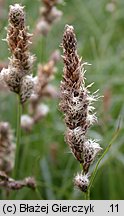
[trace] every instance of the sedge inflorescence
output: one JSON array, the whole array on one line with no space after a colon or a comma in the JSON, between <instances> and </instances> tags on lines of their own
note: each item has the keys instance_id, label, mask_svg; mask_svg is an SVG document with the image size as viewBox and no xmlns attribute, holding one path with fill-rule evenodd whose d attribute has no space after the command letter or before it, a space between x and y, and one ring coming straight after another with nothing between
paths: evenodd
<instances>
[{"instance_id":1,"label":"sedge inflorescence","mask_svg":"<svg viewBox=\"0 0 124 216\"><path fill-rule=\"evenodd\" d=\"M32 35L27 32L28 29L25 24L25 18L24 7L18 4L14 4L16 5L10 6L9 17L9 25L8 23L6 42L8 43L9 49L11 53L11 57L9 58L9 62L8 67L3 68L0 72L0 80L10 91L14 92L19 95L19 108L21 103L22 104L27 101L27 100L31 95L33 91L34 85L34 79L31 74L31 71L34 60L34 56L30 54L29 49L30 39ZM0 187L3 187L7 192L10 190L18 190L24 187L28 187L34 189L36 188L36 183L34 177L27 177L22 180L16 180L8 176L11 175L15 165L17 164L16 157L17 153L18 145L15 145L14 140L14 135L9 123L7 122L0 122ZM20 118L20 113L18 113L18 117ZM19 118L17 122L20 122ZM19 125L18 128L19 131Z\"/></svg>"},{"instance_id":2,"label":"sedge inflorescence","mask_svg":"<svg viewBox=\"0 0 124 216\"><path fill-rule=\"evenodd\" d=\"M34 85L34 89L33 93L30 98L29 102L28 111L28 115L22 115L21 118L21 126L25 131L30 132L35 124L39 122L41 120L47 115L49 111L49 107L45 104L43 103L43 99L46 98L53 98L51 99L57 98L57 90L52 83L51 85L50 82L50 81L54 79L54 76L57 70L56 64L57 64L60 59L60 52L57 50L55 50L50 57L49 61L45 64L38 64L37 74L35 77Z\"/></svg>"},{"instance_id":3,"label":"sedge inflorescence","mask_svg":"<svg viewBox=\"0 0 124 216\"><path fill-rule=\"evenodd\" d=\"M90 126L94 124L97 120L92 103L98 99L97 93L90 94L89 88L92 84L88 86L85 86L85 72L84 65L86 65L89 63L82 63L82 61L79 57L77 53L77 42L73 27L66 24L62 43L63 52L64 70L63 79L61 83L60 92L60 109L64 114L65 123L67 127L65 138L74 156L81 164L83 169L81 173L77 175L74 179L74 184L85 193L89 184L89 173L88 175L89 168L96 156L102 149L96 140L88 139L87 132Z\"/></svg>"},{"instance_id":4,"label":"sedge inflorescence","mask_svg":"<svg viewBox=\"0 0 124 216\"><path fill-rule=\"evenodd\" d=\"M10 126L8 122L0 122L0 170L6 172L8 174L10 174L14 166L15 152L15 148L14 137L12 129L11 130Z\"/></svg>"},{"instance_id":5,"label":"sedge inflorescence","mask_svg":"<svg viewBox=\"0 0 124 216\"><path fill-rule=\"evenodd\" d=\"M20 100L22 104L29 98L32 93L33 89L33 79L31 74L31 70L34 60L34 56L30 54L29 50L29 46L31 42L30 39L32 35L27 32L28 29L25 24L25 18L24 7L18 4L14 4L16 5L10 6L9 17L9 23L7 29L7 36L5 40L6 40L9 47L9 49L11 53L12 54L10 60L9 58L9 63L8 68L3 68L3 69L0 74L0 78L12 92L19 94Z\"/></svg>"},{"instance_id":6,"label":"sedge inflorescence","mask_svg":"<svg viewBox=\"0 0 124 216\"><path fill-rule=\"evenodd\" d=\"M36 187L36 183L34 178L33 177L29 177L25 178L22 180L14 180L14 179L9 177L5 172L1 171L0 172L0 187L4 188L9 191L12 190L19 190L23 188L23 187L27 187L33 189L33 191Z\"/></svg>"},{"instance_id":7,"label":"sedge inflorescence","mask_svg":"<svg viewBox=\"0 0 124 216\"><path fill-rule=\"evenodd\" d=\"M62 15L62 12L56 8L57 4L59 4L63 2L62 0L42 0L43 4L43 7L40 8L40 16L41 16L37 24L36 29L38 32L45 36L48 35L48 34L51 29L52 25L60 19Z\"/></svg>"}]
</instances>

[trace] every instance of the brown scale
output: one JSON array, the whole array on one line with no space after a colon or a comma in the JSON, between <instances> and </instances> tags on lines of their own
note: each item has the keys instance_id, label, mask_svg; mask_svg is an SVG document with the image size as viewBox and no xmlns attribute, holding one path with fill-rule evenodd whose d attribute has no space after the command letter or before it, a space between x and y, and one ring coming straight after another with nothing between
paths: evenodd
<instances>
[{"instance_id":1,"label":"brown scale","mask_svg":"<svg viewBox=\"0 0 124 216\"><path fill-rule=\"evenodd\" d=\"M13 159L12 159L15 152L15 146L13 142L13 134L8 123L6 122L0 122L0 169L1 171L5 171L6 173L10 173L12 171L13 165Z\"/></svg>"},{"instance_id":2,"label":"brown scale","mask_svg":"<svg viewBox=\"0 0 124 216\"><path fill-rule=\"evenodd\" d=\"M14 28L12 25L10 25L8 26L7 35L8 43L10 51L13 52L15 49L17 45L17 40L19 32L19 30Z\"/></svg>"},{"instance_id":3,"label":"brown scale","mask_svg":"<svg viewBox=\"0 0 124 216\"><path fill-rule=\"evenodd\" d=\"M83 136L78 136L75 134L74 133L72 130L68 130L66 134L66 138L65 136L67 142L70 147L72 151L72 152L78 161L81 163L83 162L83 157L82 159L83 151L83 144L85 141L85 139L80 138Z\"/></svg>"},{"instance_id":4,"label":"brown scale","mask_svg":"<svg viewBox=\"0 0 124 216\"><path fill-rule=\"evenodd\" d=\"M82 192L86 192L88 187L89 186L83 185L78 185L78 186Z\"/></svg>"},{"instance_id":5,"label":"brown scale","mask_svg":"<svg viewBox=\"0 0 124 216\"><path fill-rule=\"evenodd\" d=\"M93 148L88 146L87 149L85 146L84 149L84 155L83 159L84 157L83 166L84 172L87 173L89 169L90 165L92 162L94 158L94 149Z\"/></svg>"},{"instance_id":6,"label":"brown scale","mask_svg":"<svg viewBox=\"0 0 124 216\"><path fill-rule=\"evenodd\" d=\"M13 69L15 68L13 68L10 74L9 73L9 77L7 74L5 80L10 90L15 92L18 93L19 93L20 86L19 88L20 82L20 78L17 73L16 74L14 70Z\"/></svg>"},{"instance_id":7,"label":"brown scale","mask_svg":"<svg viewBox=\"0 0 124 216\"><path fill-rule=\"evenodd\" d=\"M20 100L21 104L25 103L26 101L31 95L33 87L33 82L30 80L23 78L25 79L22 79L20 86Z\"/></svg>"},{"instance_id":8,"label":"brown scale","mask_svg":"<svg viewBox=\"0 0 124 216\"><path fill-rule=\"evenodd\" d=\"M13 54L16 59L18 59L18 67L21 68L22 68L22 70L28 71L30 70L32 65L31 64L30 62L29 64L29 51L28 53L29 42L28 42L31 37L31 35L26 32L26 27L24 27L21 31L18 25L18 28L16 28L10 24L9 24L7 37L8 41L8 43L10 50Z\"/></svg>"},{"instance_id":9,"label":"brown scale","mask_svg":"<svg viewBox=\"0 0 124 216\"><path fill-rule=\"evenodd\" d=\"M67 125L67 127L68 125L70 129L73 129L79 126L82 126L82 130L84 128L86 131L87 127L84 125L87 125L87 105L84 104L83 106L83 103L84 102L79 102L82 103L82 105L79 106L81 107L77 110L78 109L75 109L76 104L73 104L76 102L70 101L72 102L68 102L66 113L65 117L65 121Z\"/></svg>"},{"instance_id":10,"label":"brown scale","mask_svg":"<svg viewBox=\"0 0 124 216\"><path fill-rule=\"evenodd\" d=\"M72 117L74 116L65 116L65 121L67 125L70 129L72 129L76 128L80 126L82 127L82 132L84 130L86 134L88 127L88 125L85 119L83 121L83 114L79 116L81 118L76 118L76 119Z\"/></svg>"},{"instance_id":11,"label":"brown scale","mask_svg":"<svg viewBox=\"0 0 124 216\"><path fill-rule=\"evenodd\" d=\"M19 9L15 7L16 8L12 9L13 5L12 8L10 5L9 20L10 22L14 27L22 29L23 28L24 28L25 19L25 15L23 11L23 7L19 8Z\"/></svg>"},{"instance_id":12,"label":"brown scale","mask_svg":"<svg viewBox=\"0 0 124 216\"><path fill-rule=\"evenodd\" d=\"M82 192L86 192L89 184L88 175L87 177L85 176L86 177L82 176L82 174L79 176L77 177L79 178L75 177L74 182L75 186L77 186ZM86 178L87 178L87 179L86 180Z\"/></svg>"}]
</instances>

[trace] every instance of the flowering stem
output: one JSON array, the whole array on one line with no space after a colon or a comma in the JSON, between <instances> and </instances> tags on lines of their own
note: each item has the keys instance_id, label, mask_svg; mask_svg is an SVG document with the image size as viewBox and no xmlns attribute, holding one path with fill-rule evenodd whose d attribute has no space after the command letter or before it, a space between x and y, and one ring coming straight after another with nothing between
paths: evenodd
<instances>
[{"instance_id":1,"label":"flowering stem","mask_svg":"<svg viewBox=\"0 0 124 216\"><path fill-rule=\"evenodd\" d=\"M18 173L19 157L20 147L20 143L21 129L20 123L21 121L21 114L22 106L21 108L20 98L18 94L17 97L17 104L18 108L17 113L17 124L16 139L17 139L16 144L16 150L15 161L14 174L14 178L17 178Z\"/></svg>"},{"instance_id":2,"label":"flowering stem","mask_svg":"<svg viewBox=\"0 0 124 216\"><path fill-rule=\"evenodd\" d=\"M25 166L27 166L26 160L27 160L29 145L30 141L30 137L28 133L28 136L26 136L25 144L23 148L22 157L22 161L20 167L20 171L23 172L21 171L25 169Z\"/></svg>"},{"instance_id":3,"label":"flowering stem","mask_svg":"<svg viewBox=\"0 0 124 216\"><path fill-rule=\"evenodd\" d=\"M109 150L111 146L117 137L119 133L119 126L118 128L114 134L113 138L111 140L103 153L96 164L95 168L91 176L90 184L89 185L86 195L86 199L89 200L90 200L90 191L94 181L98 168L99 165L101 161L107 153Z\"/></svg>"},{"instance_id":4,"label":"flowering stem","mask_svg":"<svg viewBox=\"0 0 124 216\"><path fill-rule=\"evenodd\" d=\"M40 200L44 200L43 199L37 187L36 187L35 191L38 199Z\"/></svg>"}]
</instances>

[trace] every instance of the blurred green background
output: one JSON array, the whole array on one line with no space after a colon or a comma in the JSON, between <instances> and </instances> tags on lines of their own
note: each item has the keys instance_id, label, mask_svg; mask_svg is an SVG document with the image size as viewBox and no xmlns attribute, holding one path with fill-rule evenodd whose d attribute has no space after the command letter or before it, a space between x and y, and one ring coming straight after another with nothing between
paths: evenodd
<instances>
[{"instance_id":1,"label":"blurred green background","mask_svg":"<svg viewBox=\"0 0 124 216\"><path fill-rule=\"evenodd\" d=\"M92 91L99 89L99 94L105 96L95 104L98 120L98 124L92 127L89 131L89 137L99 139L101 145L104 149L112 138L120 120L121 122L119 135L108 153L100 164L98 172L93 186L91 192L91 199L124 199L124 123L123 119L124 111L124 26L124 0L65 0L65 4L59 6L58 8L63 11L62 19L54 25L46 40L46 46L45 61L47 62L51 53L56 49L58 49L61 42L65 24L70 24L74 26L78 42L78 48L79 54L86 61L93 65L87 67L86 80L86 84L95 82ZM67 145L64 141L64 137L65 127L63 119L63 115L59 112L58 105L59 101L49 99L45 99L45 103L50 107L50 112L45 118L34 127L32 133L27 134L22 132L21 142L20 163L20 179L32 175L37 179L38 185L38 189L41 195L42 199L84 199L83 194L73 187L73 179L76 173L80 171L80 165L71 154ZM39 9L41 5L41 0L25 0L19 1L5 0L3 13L0 19L0 61L6 61L9 55L7 44L1 40L6 37L6 32L4 28L7 24L9 5L15 3L22 3L25 7L27 23L30 27L30 32L33 32L39 15ZM12 93L7 94L1 91L0 96L0 121L9 121L16 134L16 96ZM40 36L31 50L37 57L33 70L35 75L37 68L37 63L42 62L42 39ZM25 188L17 192L12 192L14 199L38 199L37 195L29 189ZM58 70L52 83L59 88L61 78L62 80L63 66L62 59L58 65ZM94 166L95 162L91 168L91 172Z\"/></svg>"}]
</instances>

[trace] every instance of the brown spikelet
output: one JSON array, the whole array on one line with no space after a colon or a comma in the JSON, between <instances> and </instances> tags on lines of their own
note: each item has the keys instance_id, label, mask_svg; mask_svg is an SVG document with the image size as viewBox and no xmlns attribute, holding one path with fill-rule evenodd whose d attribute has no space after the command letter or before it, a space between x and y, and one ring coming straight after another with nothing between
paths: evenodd
<instances>
[{"instance_id":1,"label":"brown spikelet","mask_svg":"<svg viewBox=\"0 0 124 216\"><path fill-rule=\"evenodd\" d=\"M7 31L7 41L12 54L14 58L12 60L14 61L13 64L15 63L15 64L21 71L20 73L23 75L30 74L30 70L32 66L33 60L33 56L31 56L28 49L31 42L30 43L30 39L32 35L27 32L27 28L25 24L25 18L24 7L23 7L18 4L13 5L15 6L10 6L9 17L9 25Z\"/></svg>"},{"instance_id":2,"label":"brown spikelet","mask_svg":"<svg viewBox=\"0 0 124 216\"><path fill-rule=\"evenodd\" d=\"M42 8L41 6L40 12L40 16L41 16L37 24L36 29L37 32L40 33L45 36L48 34L53 24L58 21L61 17L62 16L62 12L61 11L57 9L56 5L60 3L63 3L59 0L42 0L44 6Z\"/></svg>"},{"instance_id":3,"label":"brown spikelet","mask_svg":"<svg viewBox=\"0 0 124 216\"><path fill-rule=\"evenodd\" d=\"M0 171L0 187L2 187L6 189L7 190L19 190L23 188L24 187L28 187L32 189L35 189L36 187L36 182L34 178L32 177L28 177L22 180L18 180L18 181L11 178L4 172L2 171Z\"/></svg>"},{"instance_id":4,"label":"brown spikelet","mask_svg":"<svg viewBox=\"0 0 124 216\"><path fill-rule=\"evenodd\" d=\"M40 121L40 120L46 116L49 111L49 107L42 103L42 101L44 97L57 98L58 94L56 88L51 84L50 86L50 81L54 78L54 74L55 74L57 69L56 66L56 65L60 58L60 52L57 50L55 50L50 57L49 61L45 64L39 64L38 66L37 75L34 80L34 91L29 101L29 115L27 116L22 116L22 119L21 124L23 129L27 131L31 131L33 125ZM26 83L25 86L26 88Z\"/></svg>"},{"instance_id":5,"label":"brown spikelet","mask_svg":"<svg viewBox=\"0 0 124 216\"><path fill-rule=\"evenodd\" d=\"M5 172L6 173L10 173L12 170L14 166L14 161L15 149L14 138L13 133L8 122L0 122L0 170Z\"/></svg>"},{"instance_id":6,"label":"brown spikelet","mask_svg":"<svg viewBox=\"0 0 124 216\"><path fill-rule=\"evenodd\" d=\"M49 63L43 64L45 65L40 64L38 65L37 80L35 87L35 92L40 98L44 96L45 95L43 95L46 88L49 83L53 78L56 71L56 64L59 60L60 58L60 54L58 50L57 50L53 52L48 62Z\"/></svg>"},{"instance_id":7,"label":"brown spikelet","mask_svg":"<svg viewBox=\"0 0 124 216\"><path fill-rule=\"evenodd\" d=\"M89 185L89 182L88 175L84 175L81 173L82 174L77 174L74 179L74 184L77 188L83 192L86 192Z\"/></svg>"}]
</instances>

